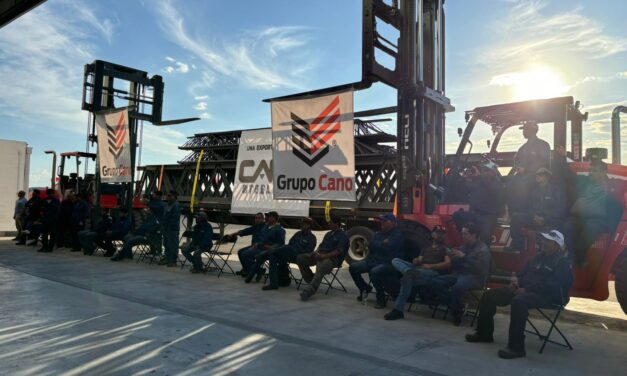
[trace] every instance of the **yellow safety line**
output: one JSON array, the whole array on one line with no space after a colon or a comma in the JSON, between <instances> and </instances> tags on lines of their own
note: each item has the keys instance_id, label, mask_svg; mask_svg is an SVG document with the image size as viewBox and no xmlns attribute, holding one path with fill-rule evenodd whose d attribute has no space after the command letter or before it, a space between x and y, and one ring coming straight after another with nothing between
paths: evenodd
<instances>
[{"instance_id":1,"label":"yellow safety line","mask_svg":"<svg viewBox=\"0 0 627 376\"><path fill-rule=\"evenodd\" d=\"M192 192L192 196L190 202L190 210L192 214L194 211L194 206L196 194L196 193L199 171L200 164L204 153L204 148L200 153L198 158L197 163L194 180Z\"/></svg>"},{"instance_id":2,"label":"yellow safety line","mask_svg":"<svg viewBox=\"0 0 627 376\"><path fill-rule=\"evenodd\" d=\"M327 200L325 204L325 220L328 222L330 222L331 218L330 213L332 208L331 207L331 201L329 201Z\"/></svg>"},{"instance_id":3,"label":"yellow safety line","mask_svg":"<svg viewBox=\"0 0 627 376\"><path fill-rule=\"evenodd\" d=\"M160 171L159 182L158 190L160 191L162 190L163 182L164 169L164 165L161 165Z\"/></svg>"}]
</instances>

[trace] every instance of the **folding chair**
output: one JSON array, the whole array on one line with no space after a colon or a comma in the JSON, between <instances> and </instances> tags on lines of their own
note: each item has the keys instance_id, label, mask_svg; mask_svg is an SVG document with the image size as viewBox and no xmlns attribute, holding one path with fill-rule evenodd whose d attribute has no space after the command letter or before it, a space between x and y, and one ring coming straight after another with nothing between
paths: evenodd
<instances>
[{"instance_id":1,"label":"folding chair","mask_svg":"<svg viewBox=\"0 0 627 376\"><path fill-rule=\"evenodd\" d=\"M539 351L540 354L542 354L547 342L573 350L572 346L566 337L557 325L557 321L561 313L564 309L564 305L553 305L548 307L536 308L536 309L550 324L549 331L543 335L528 317L527 322L534 330L525 329L525 332L538 336L539 339L543 341L542 345ZM564 342L557 342L550 339L550 338L554 328L562 338ZM555 314L551 316L543 310L554 310Z\"/></svg>"},{"instance_id":2,"label":"folding chair","mask_svg":"<svg viewBox=\"0 0 627 376\"><path fill-rule=\"evenodd\" d=\"M321 284L328 285L324 295L327 295L331 289L342 291L345 293L349 292L347 290L337 275L340 269L341 269L341 265L335 268L327 275L323 276L323 280ZM339 284L340 288L334 286L335 281ZM328 279L330 276L330 280Z\"/></svg>"},{"instance_id":3,"label":"folding chair","mask_svg":"<svg viewBox=\"0 0 627 376\"><path fill-rule=\"evenodd\" d=\"M150 257L150 261L149 263L150 265L153 261L156 255L154 254L150 254L152 249L150 245L148 244L140 244L133 247L133 257L136 257L136 263L138 263L142 261L148 257Z\"/></svg>"},{"instance_id":4,"label":"folding chair","mask_svg":"<svg viewBox=\"0 0 627 376\"><path fill-rule=\"evenodd\" d=\"M223 237L221 237L217 234L215 234L214 237L217 241L216 245L210 250L202 252L207 254L209 259L205 265L204 270L209 271L212 267L213 264L218 271L218 279L227 267L232 274L236 276L235 272L228 263L228 259L232 254L234 248L237 242L237 241L232 242L232 244L228 251L220 251L221 247L225 242ZM226 247L228 248L228 244Z\"/></svg>"}]
</instances>

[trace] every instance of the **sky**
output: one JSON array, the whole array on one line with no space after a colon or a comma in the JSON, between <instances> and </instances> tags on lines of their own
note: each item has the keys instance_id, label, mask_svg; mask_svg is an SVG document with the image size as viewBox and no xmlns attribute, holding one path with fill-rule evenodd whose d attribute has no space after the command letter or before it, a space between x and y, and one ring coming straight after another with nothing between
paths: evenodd
<instances>
[{"instance_id":1,"label":"sky","mask_svg":"<svg viewBox=\"0 0 627 376\"><path fill-rule=\"evenodd\" d=\"M83 65L99 59L162 75L165 83L163 120L199 116L202 120L180 126L158 127L145 123L141 164L174 164L187 153L178 149L193 133L270 127L270 106L263 99L353 82L361 79L361 0L328 0L306 1L282 0L253 1L183 0L50 0L0 30L0 138L25 141L32 147L30 186L45 186L50 177L51 159L43 150L69 151L85 150L88 114L81 110ZM627 29L624 24L627 2L619 0L596 1L550 0L446 0L446 93L457 110L446 116L447 148L452 153L458 141L457 128L465 126L464 111L480 106L554 96L573 96L590 115L584 126L584 147L609 147L611 110L618 105L627 105ZM395 92L381 83L355 94L355 111L395 105ZM473 138L478 152L492 135L488 127L480 127ZM514 149L523 142L513 130L504 146ZM395 134L395 121L381 124L384 130ZM627 147L623 146L623 160L627 159ZM623 115L623 128L627 127L627 116Z\"/></svg>"}]
</instances>

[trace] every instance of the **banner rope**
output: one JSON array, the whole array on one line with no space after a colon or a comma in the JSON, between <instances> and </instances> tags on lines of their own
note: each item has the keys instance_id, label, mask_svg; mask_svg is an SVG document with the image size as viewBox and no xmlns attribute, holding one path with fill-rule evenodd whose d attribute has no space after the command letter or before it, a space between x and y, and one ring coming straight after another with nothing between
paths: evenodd
<instances>
[{"instance_id":1,"label":"banner rope","mask_svg":"<svg viewBox=\"0 0 627 376\"><path fill-rule=\"evenodd\" d=\"M197 162L192 192L192 196L190 202L190 209L191 213L194 213L194 207L196 196L196 192L199 173L200 164L202 160L204 154L204 150L203 148L200 152Z\"/></svg>"}]
</instances>

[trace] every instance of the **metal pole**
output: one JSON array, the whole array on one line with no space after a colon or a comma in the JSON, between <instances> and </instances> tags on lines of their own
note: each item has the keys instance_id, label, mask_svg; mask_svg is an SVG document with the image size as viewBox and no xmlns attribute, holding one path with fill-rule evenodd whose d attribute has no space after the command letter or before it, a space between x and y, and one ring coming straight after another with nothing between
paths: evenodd
<instances>
[{"instance_id":1,"label":"metal pole","mask_svg":"<svg viewBox=\"0 0 627 376\"><path fill-rule=\"evenodd\" d=\"M57 155L55 151L47 150L49 151L45 151L45 154L52 154L53 156L52 170L51 177L51 184L50 188L53 189L55 189L55 183L56 171Z\"/></svg>"},{"instance_id":2,"label":"metal pole","mask_svg":"<svg viewBox=\"0 0 627 376\"><path fill-rule=\"evenodd\" d=\"M616 106L612 112L611 132L612 142L612 164L621 164L621 140L620 117L620 113L627 113L627 106Z\"/></svg>"}]
</instances>

